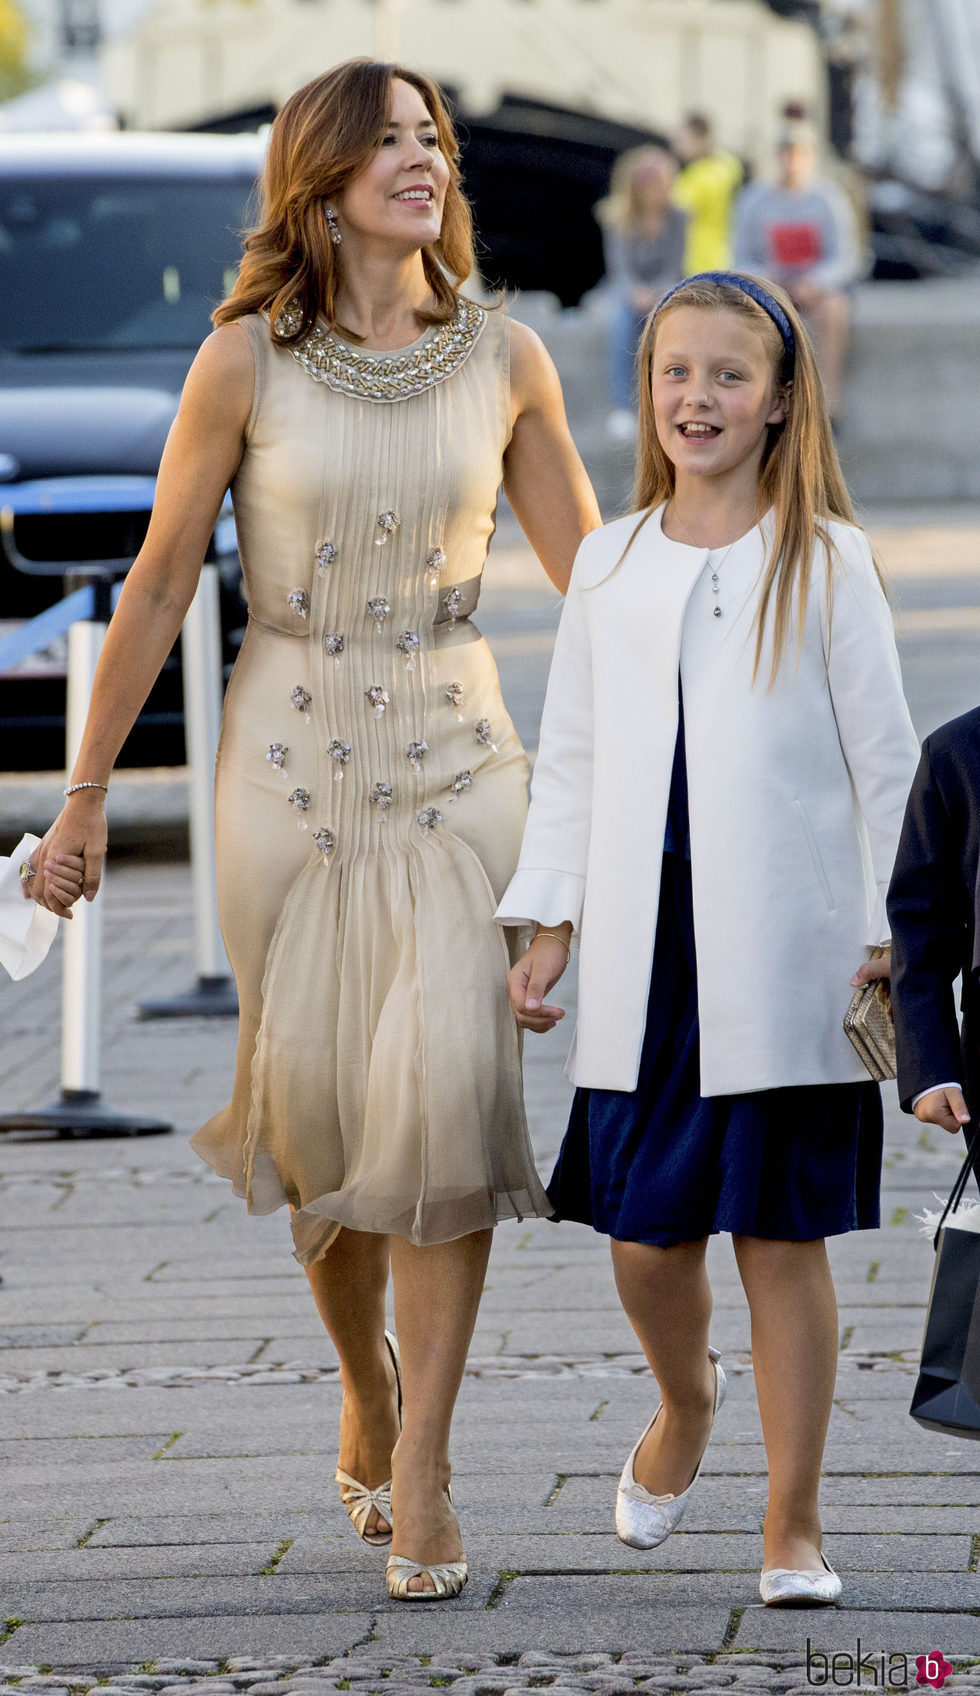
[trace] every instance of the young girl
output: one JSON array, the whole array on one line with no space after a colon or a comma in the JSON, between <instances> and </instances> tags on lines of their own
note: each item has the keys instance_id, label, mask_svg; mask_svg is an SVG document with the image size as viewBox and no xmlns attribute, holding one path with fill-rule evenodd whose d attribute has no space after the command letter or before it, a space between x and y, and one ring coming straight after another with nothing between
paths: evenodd
<instances>
[{"instance_id":1,"label":"young girl","mask_svg":"<svg viewBox=\"0 0 980 1696\"><path fill-rule=\"evenodd\" d=\"M751 1310L753 1361L770 1473L761 1592L766 1603L836 1601L841 1583L822 1555L817 1492L838 1356L836 1307L824 1236L877 1225L882 1129L881 1100L841 1028L851 984L889 970L859 959L887 936L884 899L917 753L882 582L842 481L810 342L789 297L739 274L707 273L681 283L650 318L640 350L640 440L635 513L594 532L580 546L559 631L520 865L496 913L501 924L536 923L532 945L509 975L510 996L520 1025L547 1031L562 1014L543 999L565 970L572 934L581 937L578 1035L569 1072L578 1089L549 1194L557 1214L610 1234L618 1292L660 1387L662 1403L626 1461L616 1500L617 1533L633 1547L656 1547L677 1527L695 1482L726 1381L707 1337L712 1302L704 1261L708 1235L729 1230Z\"/></svg>"}]
</instances>

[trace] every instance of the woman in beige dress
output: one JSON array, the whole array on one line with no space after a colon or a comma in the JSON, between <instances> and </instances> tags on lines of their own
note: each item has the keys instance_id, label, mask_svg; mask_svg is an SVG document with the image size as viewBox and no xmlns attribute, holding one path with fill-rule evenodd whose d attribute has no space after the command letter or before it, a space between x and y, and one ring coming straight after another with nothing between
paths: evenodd
<instances>
[{"instance_id":1,"label":"woman in beige dress","mask_svg":"<svg viewBox=\"0 0 980 1696\"><path fill-rule=\"evenodd\" d=\"M68 803L36 854L35 898L59 912L97 890L106 842L103 784L183 621L225 490L231 484L249 607L249 625L228 690L217 767L216 805L221 922L240 995L240 1038L233 1101L198 1133L193 1146L259 1214L289 1203L296 1251L339 1356L344 1388L338 1478L351 1521L369 1543L394 1542L387 1587L401 1599L458 1594L467 1573L449 1492L449 1428L497 1220L550 1212L533 1164L522 1099L519 1039L504 987L508 948L491 916L516 864L526 808L527 761L501 699L494 661L473 620L500 482L550 577L564 591L580 538L600 521L593 494L569 436L554 367L531 331L457 293L472 264L472 233L445 106L428 79L389 65L354 60L316 79L284 105L270 137L261 223L248 239L240 275L192 369L161 467L151 528L111 623ZM383 1324L390 1266L401 1359Z\"/></svg>"}]
</instances>

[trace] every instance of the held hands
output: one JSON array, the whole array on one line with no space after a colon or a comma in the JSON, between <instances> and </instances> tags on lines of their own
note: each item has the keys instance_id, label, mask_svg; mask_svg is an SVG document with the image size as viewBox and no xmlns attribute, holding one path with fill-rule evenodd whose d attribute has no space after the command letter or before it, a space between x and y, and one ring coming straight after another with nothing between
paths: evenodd
<instances>
[{"instance_id":1,"label":"held hands","mask_svg":"<svg viewBox=\"0 0 980 1696\"><path fill-rule=\"evenodd\" d=\"M36 871L33 880L23 885L24 896L63 918L72 919L72 905L81 897L91 901L99 888L107 843L107 827L102 796L95 800L90 797L96 792L86 790L83 795L71 797L31 858Z\"/></svg>"},{"instance_id":2,"label":"held hands","mask_svg":"<svg viewBox=\"0 0 980 1696\"><path fill-rule=\"evenodd\" d=\"M512 967L507 980L509 998L519 1026L538 1033L550 1031L565 1016L563 1008L546 1004L543 999L564 974L569 958L567 946L559 937L546 934L535 937L524 956Z\"/></svg>"}]
</instances>

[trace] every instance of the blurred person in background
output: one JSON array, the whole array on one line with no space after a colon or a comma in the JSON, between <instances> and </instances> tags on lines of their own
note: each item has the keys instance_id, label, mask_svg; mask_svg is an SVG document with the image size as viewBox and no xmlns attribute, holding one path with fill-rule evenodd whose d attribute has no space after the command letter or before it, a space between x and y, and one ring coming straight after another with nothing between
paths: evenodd
<instances>
[{"instance_id":1,"label":"blurred person in background","mask_svg":"<svg viewBox=\"0 0 980 1696\"><path fill-rule=\"evenodd\" d=\"M636 353L644 321L666 291L682 278L687 218L671 201L678 168L671 154L659 147L641 147L622 154L614 163L609 194L596 210L602 228L606 273L613 299L609 338L609 380L613 407L606 425L614 439L631 440L636 430Z\"/></svg>"},{"instance_id":2,"label":"blurred person in background","mask_svg":"<svg viewBox=\"0 0 980 1696\"><path fill-rule=\"evenodd\" d=\"M704 115L694 113L685 119L674 138L673 149L682 166L674 186L673 203L688 216L688 226L683 269L685 274L728 268L732 261L731 231L734 203L744 175L742 164L736 156L716 145L712 125Z\"/></svg>"},{"instance_id":3,"label":"blurred person in background","mask_svg":"<svg viewBox=\"0 0 980 1696\"><path fill-rule=\"evenodd\" d=\"M785 123L777 145L777 174L775 182L754 181L738 198L735 221L735 265L740 269L783 285L812 327L831 420L836 423L840 414L842 373L847 350L851 312L850 295L864 268L854 212L848 196L836 182L818 172L817 133L808 121L796 118Z\"/></svg>"}]
</instances>

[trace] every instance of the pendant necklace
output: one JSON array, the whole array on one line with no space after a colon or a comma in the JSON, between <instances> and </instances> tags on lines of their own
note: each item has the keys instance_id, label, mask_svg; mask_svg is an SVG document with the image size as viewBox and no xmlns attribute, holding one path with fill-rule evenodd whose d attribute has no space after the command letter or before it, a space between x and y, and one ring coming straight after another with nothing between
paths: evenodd
<instances>
[{"instance_id":1,"label":"pendant necklace","mask_svg":"<svg viewBox=\"0 0 980 1696\"><path fill-rule=\"evenodd\" d=\"M734 540L725 550L721 557L711 568L711 591L716 600L713 609L713 616L719 619L722 615L722 609L719 598L720 591L719 578L719 572L735 544ZM672 516L684 533L692 547L698 547L675 507ZM708 549L709 554L715 550Z\"/></svg>"}]
</instances>

